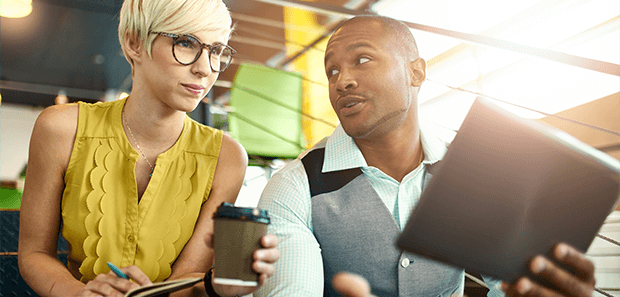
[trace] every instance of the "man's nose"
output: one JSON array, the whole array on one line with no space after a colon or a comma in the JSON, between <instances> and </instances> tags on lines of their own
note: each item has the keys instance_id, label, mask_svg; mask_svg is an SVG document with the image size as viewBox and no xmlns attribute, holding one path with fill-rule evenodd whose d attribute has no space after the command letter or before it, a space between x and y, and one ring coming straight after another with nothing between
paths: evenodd
<instances>
[{"instance_id":1,"label":"man's nose","mask_svg":"<svg viewBox=\"0 0 620 297\"><path fill-rule=\"evenodd\" d=\"M357 87L357 82L352 72L346 69L342 69L340 73L339 72L338 80L336 85L336 89L341 92L347 91L353 89Z\"/></svg>"}]
</instances>

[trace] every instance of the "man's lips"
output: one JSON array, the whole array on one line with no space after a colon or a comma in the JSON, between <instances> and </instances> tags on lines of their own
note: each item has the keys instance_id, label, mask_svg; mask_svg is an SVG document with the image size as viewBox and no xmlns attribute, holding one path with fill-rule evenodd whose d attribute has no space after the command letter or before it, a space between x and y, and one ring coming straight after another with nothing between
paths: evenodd
<instances>
[{"instance_id":1,"label":"man's lips","mask_svg":"<svg viewBox=\"0 0 620 297\"><path fill-rule=\"evenodd\" d=\"M347 95L340 98L337 103L337 107L341 114L345 116L353 114L358 112L363 104L365 102L366 98L356 95Z\"/></svg>"}]
</instances>

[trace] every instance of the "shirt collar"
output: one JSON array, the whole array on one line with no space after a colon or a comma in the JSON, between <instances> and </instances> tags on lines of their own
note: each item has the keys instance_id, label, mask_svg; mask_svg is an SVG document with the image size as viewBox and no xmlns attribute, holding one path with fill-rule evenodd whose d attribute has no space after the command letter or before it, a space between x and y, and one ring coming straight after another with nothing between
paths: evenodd
<instances>
[{"instance_id":1,"label":"shirt collar","mask_svg":"<svg viewBox=\"0 0 620 297\"><path fill-rule=\"evenodd\" d=\"M332 134L327 140L325 147L325 154L322 172L326 172L343 170L360 167L361 168L368 167L367 163L359 149L351 137L347 135L341 125L338 125ZM447 150L447 143L435 136L432 130L422 125L420 125L422 147L424 152L424 158L423 163L428 164L432 164L443 158Z\"/></svg>"},{"instance_id":2,"label":"shirt collar","mask_svg":"<svg viewBox=\"0 0 620 297\"><path fill-rule=\"evenodd\" d=\"M347 135L340 123L326 142L324 163L322 172L326 172L335 171L361 167L367 167L367 164L361 152L351 137Z\"/></svg>"},{"instance_id":3,"label":"shirt collar","mask_svg":"<svg viewBox=\"0 0 620 297\"><path fill-rule=\"evenodd\" d=\"M425 124L420 124L421 137L421 141L424 153L425 154L423 162L427 164L433 164L437 162L442 159L447 151L448 143L436 136L434 132L431 128L424 125Z\"/></svg>"}]
</instances>

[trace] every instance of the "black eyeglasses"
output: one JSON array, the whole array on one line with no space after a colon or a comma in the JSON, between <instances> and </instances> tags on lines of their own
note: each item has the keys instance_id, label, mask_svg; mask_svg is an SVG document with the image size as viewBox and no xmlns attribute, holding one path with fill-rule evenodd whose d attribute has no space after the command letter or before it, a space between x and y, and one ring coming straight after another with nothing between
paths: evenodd
<instances>
[{"instance_id":1,"label":"black eyeglasses","mask_svg":"<svg viewBox=\"0 0 620 297\"><path fill-rule=\"evenodd\" d=\"M222 72L228 68L236 51L230 46L223 44L218 44L212 45L203 43L194 36L187 34L180 35L176 34L160 32L150 32L150 33L162 35L173 39L172 53L177 62L183 65L188 65L192 64L198 60L203 52L203 48L207 48L208 52L210 65L212 71L217 73Z\"/></svg>"}]
</instances>

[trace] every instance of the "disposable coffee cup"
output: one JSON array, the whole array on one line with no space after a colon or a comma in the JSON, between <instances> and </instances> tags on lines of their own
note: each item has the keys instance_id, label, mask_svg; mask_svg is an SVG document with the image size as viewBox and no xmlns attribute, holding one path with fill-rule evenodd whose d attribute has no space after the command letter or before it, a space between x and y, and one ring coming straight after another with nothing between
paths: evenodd
<instances>
[{"instance_id":1,"label":"disposable coffee cup","mask_svg":"<svg viewBox=\"0 0 620 297\"><path fill-rule=\"evenodd\" d=\"M214 269L213 282L226 285L253 286L257 285L259 276L252 268L253 258L253 254L256 250L261 248L260 239L266 234L270 219L266 210L255 208L248 208L236 207L232 204L224 202L219 207L213 217L214 221Z\"/></svg>"}]
</instances>

